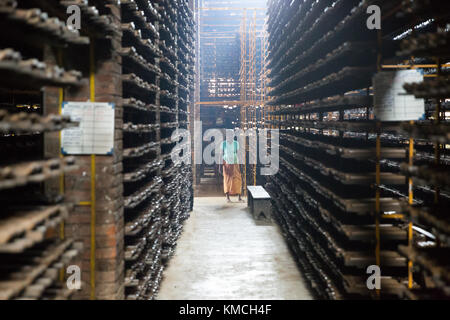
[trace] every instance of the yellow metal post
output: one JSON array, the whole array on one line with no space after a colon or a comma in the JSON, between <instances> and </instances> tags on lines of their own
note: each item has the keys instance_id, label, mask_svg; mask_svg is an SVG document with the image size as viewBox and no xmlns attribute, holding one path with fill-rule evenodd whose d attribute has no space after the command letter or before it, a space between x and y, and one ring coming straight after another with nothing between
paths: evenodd
<instances>
[{"instance_id":1,"label":"yellow metal post","mask_svg":"<svg viewBox=\"0 0 450 320\"><path fill-rule=\"evenodd\" d=\"M411 289L413 288L413 262L410 260L408 260L408 288ZM410 176L408 183L408 188L409 194L408 201L409 205L413 205L414 200L413 181L413 180ZM414 140L411 136L409 142L409 166L412 166L414 161ZM413 244L413 224L411 220L408 225L408 246L411 248ZM410 124L414 124L413 120Z\"/></svg>"},{"instance_id":2,"label":"yellow metal post","mask_svg":"<svg viewBox=\"0 0 450 320\"><path fill-rule=\"evenodd\" d=\"M380 199L381 197L381 192L380 188L381 182L381 123L378 121L376 125L377 126L376 149L376 181L375 216L375 220L376 246L375 251L376 261L376 265L381 268L381 260L380 256L381 252L381 238L380 229L381 207ZM382 34L381 30L378 30L377 35L378 46L377 63L377 70L380 71L382 70L382 47L383 43ZM381 296L381 290L377 289L376 293L378 300Z\"/></svg>"},{"instance_id":3,"label":"yellow metal post","mask_svg":"<svg viewBox=\"0 0 450 320\"><path fill-rule=\"evenodd\" d=\"M91 247L90 256L90 283L91 287L90 294L90 299L95 301L96 295L96 279L95 274L96 266L95 262L96 252L96 209L96 184L95 180L96 172L96 157L93 153L91 156L91 203L90 201L91 210L90 233L91 233L90 242ZM91 102L95 102L95 44L92 38L90 44L90 98Z\"/></svg>"},{"instance_id":4,"label":"yellow metal post","mask_svg":"<svg viewBox=\"0 0 450 320\"><path fill-rule=\"evenodd\" d=\"M381 149L380 126L378 122L377 127L376 150L376 205L375 212L376 234L376 247L375 251L376 257L376 265L381 267L381 260L380 256L381 246L380 223L381 209L380 198L381 170L380 164L381 156ZM380 297L381 292L377 288L377 296Z\"/></svg>"},{"instance_id":5,"label":"yellow metal post","mask_svg":"<svg viewBox=\"0 0 450 320\"><path fill-rule=\"evenodd\" d=\"M441 110L442 104L441 99L438 98L437 101L436 108L434 116L436 125L439 125L441 121ZM439 142L435 142L435 165L439 165L440 161L441 151L441 146ZM437 77L440 77L442 73L442 68L441 59L437 57ZM435 204L439 203L440 192L440 188L437 186L435 186L435 196L434 200Z\"/></svg>"},{"instance_id":6,"label":"yellow metal post","mask_svg":"<svg viewBox=\"0 0 450 320\"><path fill-rule=\"evenodd\" d=\"M62 106L64 98L64 90L61 86L58 90L58 114L61 115L62 113ZM65 191L64 180L64 172L59 177L59 191L60 195L64 196ZM60 224L59 235L60 239L63 240L65 239L65 224L63 220ZM63 58L62 49L58 49L57 58L59 66L62 66L63 62ZM61 151L62 143L61 130L59 133L59 158L63 158ZM59 279L62 283L65 278L65 271L62 267L59 271Z\"/></svg>"},{"instance_id":7,"label":"yellow metal post","mask_svg":"<svg viewBox=\"0 0 450 320\"><path fill-rule=\"evenodd\" d=\"M240 72L241 94L241 101L243 101L243 105L241 107L241 128L246 131L247 125L247 63L247 33L246 16L247 14L246 9L243 9L243 18L241 26L241 68ZM247 139L245 139L244 146L244 153L243 176L243 186L244 196L248 195L247 194L247 172L246 168L247 160Z\"/></svg>"},{"instance_id":8,"label":"yellow metal post","mask_svg":"<svg viewBox=\"0 0 450 320\"><path fill-rule=\"evenodd\" d=\"M62 113L62 106L64 98L64 89L59 87L58 92L58 112L60 116ZM64 195L65 191L64 184L64 173L62 173L59 177L59 189L60 195ZM62 221L60 225L60 238L62 241L65 237L65 228L64 221ZM60 65L61 67L63 63L63 56L62 49L58 49L58 57L57 57L59 66ZM63 156L61 152L62 143L61 130L59 133L59 157L63 159Z\"/></svg>"}]
</instances>

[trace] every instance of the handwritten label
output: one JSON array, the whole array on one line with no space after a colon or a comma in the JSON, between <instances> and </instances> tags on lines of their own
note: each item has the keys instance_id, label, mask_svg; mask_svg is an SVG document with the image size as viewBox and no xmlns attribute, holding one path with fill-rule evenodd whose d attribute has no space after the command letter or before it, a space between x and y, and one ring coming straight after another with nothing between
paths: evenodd
<instances>
[{"instance_id":1,"label":"handwritten label","mask_svg":"<svg viewBox=\"0 0 450 320\"><path fill-rule=\"evenodd\" d=\"M64 102L62 106L62 114L70 116L72 121L79 122L79 127L64 129L61 134L62 146L62 154L67 155L85 155L89 154L104 155L112 155L114 151L114 135L115 113L114 111L115 105L111 103L73 102Z\"/></svg>"}]
</instances>

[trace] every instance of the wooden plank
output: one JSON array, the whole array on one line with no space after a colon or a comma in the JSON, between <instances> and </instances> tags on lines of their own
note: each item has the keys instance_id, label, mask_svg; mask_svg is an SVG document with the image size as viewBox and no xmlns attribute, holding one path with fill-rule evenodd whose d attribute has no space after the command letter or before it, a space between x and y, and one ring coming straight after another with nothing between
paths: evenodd
<instances>
[{"instance_id":1,"label":"wooden plank","mask_svg":"<svg viewBox=\"0 0 450 320\"><path fill-rule=\"evenodd\" d=\"M5 219L0 220L0 246L7 243L15 236L32 231L36 226L48 218L58 213L62 215L67 212L66 206L51 206L49 207L44 207L22 208L18 210L14 214L10 216Z\"/></svg>"},{"instance_id":2,"label":"wooden plank","mask_svg":"<svg viewBox=\"0 0 450 320\"><path fill-rule=\"evenodd\" d=\"M24 266L8 278L11 280L0 281L0 300L6 300L12 298L20 293L25 288L33 283L35 279L45 272L46 269L61 256L72 243L72 240L67 240L57 245L48 247L36 260L38 265L32 266Z\"/></svg>"},{"instance_id":3,"label":"wooden plank","mask_svg":"<svg viewBox=\"0 0 450 320\"><path fill-rule=\"evenodd\" d=\"M0 190L25 185L29 183L35 183L44 181L53 177L56 177L65 172L76 169L75 161L75 157L67 157L62 159L58 158L47 160L21 163L0 168Z\"/></svg>"}]
</instances>

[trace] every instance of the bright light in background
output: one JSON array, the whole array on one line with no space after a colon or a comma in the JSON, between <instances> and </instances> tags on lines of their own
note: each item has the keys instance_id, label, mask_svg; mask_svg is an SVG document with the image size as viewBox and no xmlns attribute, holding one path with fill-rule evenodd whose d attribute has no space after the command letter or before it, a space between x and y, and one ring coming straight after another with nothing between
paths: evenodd
<instances>
[{"instance_id":1,"label":"bright light in background","mask_svg":"<svg viewBox=\"0 0 450 320\"><path fill-rule=\"evenodd\" d=\"M247 32L250 32L250 22L253 21L254 14L256 14L256 25L255 29L261 34L266 16L267 0L226 0L222 1L216 0L196 0L196 8L200 8L197 13L199 19L198 24L200 44L198 57L200 58L199 63L201 67L197 74L200 79L200 101L207 101L240 100L241 83L240 79L241 47L240 38L242 21L246 15L247 23ZM255 90L259 93L258 89Z\"/></svg>"}]
</instances>

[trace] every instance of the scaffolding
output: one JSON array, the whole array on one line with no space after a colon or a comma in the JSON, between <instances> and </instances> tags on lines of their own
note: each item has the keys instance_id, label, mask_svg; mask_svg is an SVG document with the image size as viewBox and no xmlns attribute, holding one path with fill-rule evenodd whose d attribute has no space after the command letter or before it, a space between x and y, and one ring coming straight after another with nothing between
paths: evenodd
<instances>
[{"instance_id":1,"label":"scaffolding","mask_svg":"<svg viewBox=\"0 0 450 320\"><path fill-rule=\"evenodd\" d=\"M238 112L234 115L233 128L239 127L239 121L241 129L255 128L262 123L262 104L265 94L262 88L262 80L266 49L265 22L266 5L264 0L248 0L244 2L233 0L218 3L213 1L197 0L196 10L198 17L198 44L199 58L197 70L200 92L196 104L199 108L195 110L203 115L221 113L223 109L231 107ZM247 179L256 185L256 166L251 167L243 166L244 190L246 189ZM244 148L248 153L248 144ZM247 172L251 174L247 178ZM204 123L203 129L207 128ZM203 107L203 112L199 110Z\"/></svg>"},{"instance_id":2,"label":"scaffolding","mask_svg":"<svg viewBox=\"0 0 450 320\"><path fill-rule=\"evenodd\" d=\"M241 130L247 130L252 129L252 134L256 134L257 129L262 127L262 116L264 108L265 93L264 86L266 50L267 48L266 43L267 39L265 29L265 20L258 15L258 11L263 8L249 8L243 10L240 32L240 42L241 46L240 55L240 68L241 118ZM253 164L247 165L247 155L249 151L249 146L246 140L245 145L245 163L243 171L244 176L243 183L245 191L248 184L257 185L257 165Z\"/></svg>"}]
</instances>

